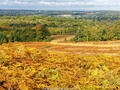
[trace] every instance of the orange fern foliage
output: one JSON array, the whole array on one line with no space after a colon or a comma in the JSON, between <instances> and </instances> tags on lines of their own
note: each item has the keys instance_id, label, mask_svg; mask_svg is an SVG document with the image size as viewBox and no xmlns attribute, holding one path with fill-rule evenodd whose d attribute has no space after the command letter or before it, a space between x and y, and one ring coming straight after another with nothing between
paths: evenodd
<instances>
[{"instance_id":1,"label":"orange fern foliage","mask_svg":"<svg viewBox=\"0 0 120 90\"><path fill-rule=\"evenodd\" d=\"M16 89L24 90L49 89L53 89L57 90L61 88L65 89L84 90L109 89L109 90L114 89L120 89L120 57L118 56L99 55L93 56L83 56L71 54L59 53L54 53L46 51L47 50L32 48L23 46L22 44L7 44L5 45L0 46L0 90L10 89L13 90L13 89L18 90Z\"/></svg>"}]
</instances>

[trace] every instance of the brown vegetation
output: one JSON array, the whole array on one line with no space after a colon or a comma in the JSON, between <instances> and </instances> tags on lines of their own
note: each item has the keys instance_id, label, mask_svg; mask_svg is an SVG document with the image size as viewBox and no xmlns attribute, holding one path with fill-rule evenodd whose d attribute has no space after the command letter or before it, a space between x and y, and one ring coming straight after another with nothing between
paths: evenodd
<instances>
[{"instance_id":1,"label":"brown vegetation","mask_svg":"<svg viewBox=\"0 0 120 90\"><path fill-rule=\"evenodd\" d=\"M99 55L87 55L83 56L80 54L76 54L72 51L66 50L66 52L73 52L70 54L66 53L62 53L63 47L75 50L75 48L89 48L87 47L65 46L57 45L53 45L49 43L39 43L35 42L37 43L23 43L23 45L19 43L15 43L3 44L0 48L0 90L38 90L53 89L57 90L62 89L85 90L94 90L98 89L101 90L119 90L120 88L120 60L120 56L116 56L104 55L105 54ZM58 51L58 53L52 51Z\"/></svg>"}]
</instances>

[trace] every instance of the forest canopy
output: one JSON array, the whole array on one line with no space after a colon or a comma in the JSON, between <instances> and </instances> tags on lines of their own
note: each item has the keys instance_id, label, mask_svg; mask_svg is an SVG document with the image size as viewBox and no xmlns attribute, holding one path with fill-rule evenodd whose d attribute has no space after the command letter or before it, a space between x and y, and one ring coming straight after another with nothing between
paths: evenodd
<instances>
[{"instance_id":1,"label":"forest canopy","mask_svg":"<svg viewBox=\"0 0 120 90\"><path fill-rule=\"evenodd\" d=\"M99 41L116 40L120 40L120 26L119 13L117 17L116 15L118 14L115 12L111 14L107 12L102 12L96 13L98 12L93 12L95 14L92 14L92 12L87 12L88 13L82 12L83 16L79 17L75 17L74 15L70 17L66 16L57 16L59 15L53 16L49 15L49 14L45 16L35 15L27 15L7 16L0 16L0 43L13 42L21 42L40 41L49 41L51 40L50 35L66 35L64 34L71 35L75 35L75 37L71 40L76 42L91 41ZM94 18L90 18L93 17L90 15L93 15ZM88 16L85 17L85 14L86 15ZM64 13L65 12L61 13L64 14ZM66 13L69 14L71 13ZM78 14L80 14L82 15L81 13ZM101 19L100 17L101 14ZM59 11L58 13L60 13ZM96 14L96 18L95 16ZM102 18L103 17L105 18Z\"/></svg>"}]
</instances>

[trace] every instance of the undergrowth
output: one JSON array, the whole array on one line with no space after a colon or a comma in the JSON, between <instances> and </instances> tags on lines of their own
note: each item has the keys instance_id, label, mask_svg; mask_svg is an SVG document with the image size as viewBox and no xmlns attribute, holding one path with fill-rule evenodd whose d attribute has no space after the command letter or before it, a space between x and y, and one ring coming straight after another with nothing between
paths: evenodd
<instances>
[{"instance_id":1,"label":"undergrowth","mask_svg":"<svg viewBox=\"0 0 120 90\"><path fill-rule=\"evenodd\" d=\"M41 90L41 89L45 90L49 89L54 90L66 89L77 90L120 90L120 57L118 56L98 55L91 56L89 55L85 56L69 54L61 53L54 53L47 51L43 49L32 48L30 47L26 47L21 44L7 44L5 45L1 45L0 48L0 90Z\"/></svg>"}]
</instances>

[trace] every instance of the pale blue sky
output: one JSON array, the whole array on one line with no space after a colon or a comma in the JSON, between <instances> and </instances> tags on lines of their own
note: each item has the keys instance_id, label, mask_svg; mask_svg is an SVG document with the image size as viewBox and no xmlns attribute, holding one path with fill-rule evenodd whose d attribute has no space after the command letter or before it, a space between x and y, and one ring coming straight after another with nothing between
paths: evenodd
<instances>
[{"instance_id":1,"label":"pale blue sky","mask_svg":"<svg viewBox=\"0 0 120 90\"><path fill-rule=\"evenodd\" d=\"M0 0L0 9L30 9L45 10L120 10L120 0Z\"/></svg>"}]
</instances>

